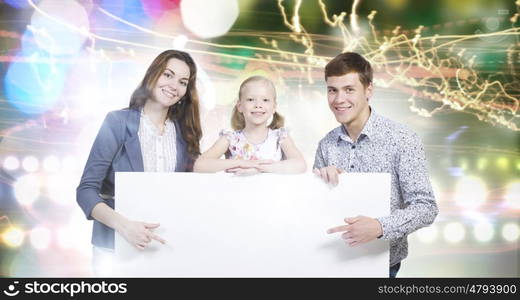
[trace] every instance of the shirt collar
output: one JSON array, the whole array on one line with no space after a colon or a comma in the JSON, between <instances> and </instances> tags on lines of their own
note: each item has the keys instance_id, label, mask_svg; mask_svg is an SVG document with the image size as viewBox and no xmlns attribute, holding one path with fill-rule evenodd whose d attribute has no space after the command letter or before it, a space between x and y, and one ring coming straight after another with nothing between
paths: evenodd
<instances>
[{"instance_id":1,"label":"shirt collar","mask_svg":"<svg viewBox=\"0 0 520 300\"><path fill-rule=\"evenodd\" d=\"M370 108L371 110L370 116L360 134L360 136L365 136L369 138L369 139L374 138L377 134L378 133L377 122L379 116L376 114L373 108Z\"/></svg>"},{"instance_id":2,"label":"shirt collar","mask_svg":"<svg viewBox=\"0 0 520 300\"><path fill-rule=\"evenodd\" d=\"M149 116L144 113L144 109L141 109L141 111L140 115L141 121L147 129L157 136L161 136L159 130L149 117ZM165 126L163 134L163 136L173 131L175 134L174 127L175 129L175 125L168 117L165 121Z\"/></svg>"},{"instance_id":3,"label":"shirt collar","mask_svg":"<svg viewBox=\"0 0 520 300\"><path fill-rule=\"evenodd\" d=\"M365 137L370 139L375 137L377 133L377 122L378 116L375 111L371 106L370 109L370 113L369 117L362 130L358 139ZM335 131L338 141L343 140L352 143L352 140L348 134L344 126L340 125Z\"/></svg>"}]
</instances>

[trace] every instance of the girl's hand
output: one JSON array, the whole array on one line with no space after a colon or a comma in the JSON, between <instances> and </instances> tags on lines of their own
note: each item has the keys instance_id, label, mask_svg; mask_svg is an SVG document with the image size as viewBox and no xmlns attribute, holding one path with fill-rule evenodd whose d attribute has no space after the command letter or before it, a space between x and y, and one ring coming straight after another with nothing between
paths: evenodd
<instances>
[{"instance_id":1,"label":"girl's hand","mask_svg":"<svg viewBox=\"0 0 520 300\"><path fill-rule=\"evenodd\" d=\"M157 235L153 233L153 230L159 227L161 224L155 223L156 224L127 220L126 220L120 230L118 230L129 243L134 246L140 250L144 250L152 240L156 240L165 245L166 241Z\"/></svg>"},{"instance_id":2,"label":"girl's hand","mask_svg":"<svg viewBox=\"0 0 520 300\"><path fill-rule=\"evenodd\" d=\"M273 173L275 172L274 165L275 161L271 160L261 160L263 161L258 161L259 163L257 168L260 172L269 173Z\"/></svg>"},{"instance_id":3,"label":"girl's hand","mask_svg":"<svg viewBox=\"0 0 520 300\"><path fill-rule=\"evenodd\" d=\"M238 167L234 168L228 169L225 171L229 173L233 173L237 176L247 176L262 173L256 168L245 168Z\"/></svg>"},{"instance_id":4,"label":"girl's hand","mask_svg":"<svg viewBox=\"0 0 520 300\"><path fill-rule=\"evenodd\" d=\"M265 164L269 164L273 162L272 160L242 160L239 166L237 167L246 169L249 168L258 168L262 165Z\"/></svg>"}]
</instances>

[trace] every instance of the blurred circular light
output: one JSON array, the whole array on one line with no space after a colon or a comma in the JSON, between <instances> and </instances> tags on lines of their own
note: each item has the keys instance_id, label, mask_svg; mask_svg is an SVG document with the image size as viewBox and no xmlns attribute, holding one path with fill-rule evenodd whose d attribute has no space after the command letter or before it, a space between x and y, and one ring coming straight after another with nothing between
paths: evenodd
<instances>
[{"instance_id":1,"label":"blurred circular light","mask_svg":"<svg viewBox=\"0 0 520 300\"><path fill-rule=\"evenodd\" d=\"M24 232L20 229L16 227L12 226L9 227L9 228L2 233L2 239L5 244L9 247L15 248L20 246L23 242L24 238Z\"/></svg>"},{"instance_id":2,"label":"blurred circular light","mask_svg":"<svg viewBox=\"0 0 520 300\"><path fill-rule=\"evenodd\" d=\"M237 19L239 12L238 4L236 0L215 0L211 1L201 0L191 0L189 1L181 1L180 6L183 22L187 29L196 35L201 38L211 38L220 36L227 33Z\"/></svg>"},{"instance_id":3,"label":"blurred circular light","mask_svg":"<svg viewBox=\"0 0 520 300\"><path fill-rule=\"evenodd\" d=\"M505 157L499 157L496 162L498 167L501 169L507 169L509 166L509 160Z\"/></svg>"},{"instance_id":4,"label":"blurred circular light","mask_svg":"<svg viewBox=\"0 0 520 300\"><path fill-rule=\"evenodd\" d=\"M62 205L72 205L76 196L76 179L72 176L68 176L61 174L55 174L51 176L46 177L46 187L49 198L53 201Z\"/></svg>"},{"instance_id":5,"label":"blurred circular light","mask_svg":"<svg viewBox=\"0 0 520 300\"><path fill-rule=\"evenodd\" d=\"M443 233L445 240L451 243L457 243L463 240L465 236L465 230L462 224L454 222L447 224L444 228L444 229Z\"/></svg>"},{"instance_id":6,"label":"blurred circular light","mask_svg":"<svg viewBox=\"0 0 520 300\"><path fill-rule=\"evenodd\" d=\"M33 174L30 174L19 177L13 186L15 196L17 200L21 205L25 206L29 206L40 196L41 182L40 178Z\"/></svg>"},{"instance_id":7,"label":"blurred circular light","mask_svg":"<svg viewBox=\"0 0 520 300\"><path fill-rule=\"evenodd\" d=\"M65 82L66 65L56 63L50 55L38 49L30 49L30 47L15 56L18 58L23 58L23 60L14 60L9 66L6 74L3 80L3 89L9 104L25 114L36 115L43 113L54 107L63 89ZM27 40L31 38L29 34L24 34L21 40Z\"/></svg>"},{"instance_id":8,"label":"blurred circular light","mask_svg":"<svg viewBox=\"0 0 520 300\"><path fill-rule=\"evenodd\" d=\"M502 235L505 240L512 242L518 241L520 234L520 229L517 223L509 223L505 224L502 228Z\"/></svg>"},{"instance_id":9,"label":"blurred circular light","mask_svg":"<svg viewBox=\"0 0 520 300\"><path fill-rule=\"evenodd\" d=\"M26 172L36 172L39 168L39 162L37 158L33 156L28 156L23 159L22 164L23 167Z\"/></svg>"},{"instance_id":10,"label":"blurred circular light","mask_svg":"<svg viewBox=\"0 0 520 300\"><path fill-rule=\"evenodd\" d=\"M432 225L431 226L419 229L417 232L417 236L418 238L422 243L429 244L435 241L438 235L438 230L436 226Z\"/></svg>"},{"instance_id":11,"label":"blurred circular light","mask_svg":"<svg viewBox=\"0 0 520 300\"><path fill-rule=\"evenodd\" d=\"M31 244L35 249L42 250L46 249L49 247L51 240L51 234L50 230L44 227L37 227L30 231L30 238Z\"/></svg>"},{"instance_id":12,"label":"blurred circular light","mask_svg":"<svg viewBox=\"0 0 520 300\"><path fill-rule=\"evenodd\" d=\"M491 240L493 238L494 234L494 228L492 224L486 221L482 221L474 225L474 230L473 232L475 239L481 242L487 242Z\"/></svg>"},{"instance_id":13,"label":"blurred circular light","mask_svg":"<svg viewBox=\"0 0 520 300\"><path fill-rule=\"evenodd\" d=\"M34 34L36 42L40 48L53 55L70 55L79 52L85 41L90 27L87 13L82 5L75 1L49 0L43 0L39 3L38 8L45 12L49 17L36 10L31 18L31 25L34 29Z\"/></svg>"},{"instance_id":14,"label":"blurred circular light","mask_svg":"<svg viewBox=\"0 0 520 300\"><path fill-rule=\"evenodd\" d=\"M462 157L459 161L459 166L462 170L467 171L468 169L468 163L467 159L463 158Z\"/></svg>"},{"instance_id":15,"label":"blurred circular light","mask_svg":"<svg viewBox=\"0 0 520 300\"><path fill-rule=\"evenodd\" d=\"M11 171L15 170L19 168L20 164L19 160L15 157L13 156L9 156L4 159L3 167L7 170Z\"/></svg>"},{"instance_id":16,"label":"blurred circular light","mask_svg":"<svg viewBox=\"0 0 520 300\"><path fill-rule=\"evenodd\" d=\"M486 157L482 157L478 159L477 164L477 169L481 171L482 170L483 170L487 167L488 161Z\"/></svg>"},{"instance_id":17,"label":"blurred circular light","mask_svg":"<svg viewBox=\"0 0 520 300\"><path fill-rule=\"evenodd\" d=\"M481 179L475 177L467 176L469 177L464 177L459 180L456 185L454 199L459 205L464 206L470 208L475 208L485 203L487 195L487 190L484 183Z\"/></svg>"},{"instance_id":18,"label":"blurred circular light","mask_svg":"<svg viewBox=\"0 0 520 300\"><path fill-rule=\"evenodd\" d=\"M516 181L508 185L506 192L504 196L505 199L507 204L514 208L519 209L520 209L520 181Z\"/></svg>"},{"instance_id":19,"label":"blurred circular light","mask_svg":"<svg viewBox=\"0 0 520 300\"><path fill-rule=\"evenodd\" d=\"M173 48L179 50L183 50L185 46L188 41L188 38L184 35L180 35L176 37L173 42Z\"/></svg>"},{"instance_id":20,"label":"blurred circular light","mask_svg":"<svg viewBox=\"0 0 520 300\"><path fill-rule=\"evenodd\" d=\"M60 162L58 158L56 156L52 155L47 157L46 157L43 162L43 166L44 170L50 173L54 173L59 171L60 167Z\"/></svg>"}]
</instances>

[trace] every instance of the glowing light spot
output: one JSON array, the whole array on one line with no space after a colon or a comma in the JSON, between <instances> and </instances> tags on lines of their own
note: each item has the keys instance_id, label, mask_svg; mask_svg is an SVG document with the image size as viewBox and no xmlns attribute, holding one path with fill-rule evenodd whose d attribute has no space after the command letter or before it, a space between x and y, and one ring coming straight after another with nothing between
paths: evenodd
<instances>
[{"instance_id":1,"label":"glowing light spot","mask_svg":"<svg viewBox=\"0 0 520 300\"><path fill-rule=\"evenodd\" d=\"M53 55L68 55L77 53L81 48L87 37L86 33L89 31L89 25L88 16L83 6L75 1L47 0L42 0L37 6L44 14L36 10L31 18L31 23L37 44L42 49Z\"/></svg>"},{"instance_id":2,"label":"glowing light spot","mask_svg":"<svg viewBox=\"0 0 520 300\"><path fill-rule=\"evenodd\" d=\"M22 165L25 171L30 173L32 172L36 172L39 168L39 163L38 159L33 156L28 156L24 158L22 162Z\"/></svg>"},{"instance_id":3,"label":"glowing light spot","mask_svg":"<svg viewBox=\"0 0 520 300\"><path fill-rule=\"evenodd\" d=\"M29 57L30 62L20 61L16 60L10 64L4 79L4 84L3 88L9 104L26 114L34 115L45 112L53 107L60 95L64 85L65 79L65 66L56 64L49 55L40 53L41 51L24 50L25 54L19 53L17 57L23 59ZM24 33L23 39L29 39Z\"/></svg>"},{"instance_id":4,"label":"glowing light spot","mask_svg":"<svg viewBox=\"0 0 520 300\"><path fill-rule=\"evenodd\" d=\"M475 208L481 205L485 202L487 195L487 190L484 183L481 179L475 177L467 176L469 177L464 177L459 180L456 186L454 198L459 205L464 206L470 208Z\"/></svg>"},{"instance_id":5,"label":"glowing light spot","mask_svg":"<svg viewBox=\"0 0 520 300\"><path fill-rule=\"evenodd\" d=\"M32 246L36 249L40 250L44 250L48 248L50 244L51 240L51 234L50 230L44 227L37 227L30 231L30 241Z\"/></svg>"},{"instance_id":6,"label":"glowing light spot","mask_svg":"<svg viewBox=\"0 0 520 300\"><path fill-rule=\"evenodd\" d=\"M15 196L17 200L21 205L26 206L30 206L40 196L41 182L40 178L37 176L32 174L28 174L21 177L15 182L13 187Z\"/></svg>"},{"instance_id":7,"label":"glowing light spot","mask_svg":"<svg viewBox=\"0 0 520 300\"><path fill-rule=\"evenodd\" d=\"M9 247L15 248L20 246L23 242L25 234L22 230L16 227L12 226L9 227L9 228L2 233L2 239L5 244Z\"/></svg>"},{"instance_id":8,"label":"glowing light spot","mask_svg":"<svg viewBox=\"0 0 520 300\"><path fill-rule=\"evenodd\" d=\"M184 35L180 35L176 37L173 42L173 48L179 50L183 50L185 46L188 41L188 38Z\"/></svg>"},{"instance_id":9,"label":"glowing light spot","mask_svg":"<svg viewBox=\"0 0 520 300\"><path fill-rule=\"evenodd\" d=\"M69 176L61 173L46 177L46 187L49 198L53 201L59 204L64 205L71 205L76 196L76 179L74 179L74 176Z\"/></svg>"},{"instance_id":10,"label":"glowing light spot","mask_svg":"<svg viewBox=\"0 0 520 300\"><path fill-rule=\"evenodd\" d=\"M505 224L502 228L502 235L504 239L510 242L513 242L518 241L520 234L520 229L517 223L509 223Z\"/></svg>"},{"instance_id":11,"label":"glowing light spot","mask_svg":"<svg viewBox=\"0 0 520 300\"><path fill-rule=\"evenodd\" d=\"M483 157L482 157L478 159L477 164L477 169L480 171L484 170L487 167L488 163L488 162L487 158Z\"/></svg>"},{"instance_id":12,"label":"glowing light spot","mask_svg":"<svg viewBox=\"0 0 520 300\"><path fill-rule=\"evenodd\" d=\"M183 23L191 32L201 38L211 38L221 36L228 32L231 27L234 23L238 16L239 12L238 4L236 0L216 0L212 1L200 0L193 0L189 1L181 1L180 5Z\"/></svg>"},{"instance_id":13,"label":"glowing light spot","mask_svg":"<svg viewBox=\"0 0 520 300\"><path fill-rule=\"evenodd\" d=\"M488 222L484 221L482 221L474 225L474 227L473 234L476 240L480 241L481 242L487 242L491 240L494 236L494 229L493 225Z\"/></svg>"},{"instance_id":14,"label":"glowing light spot","mask_svg":"<svg viewBox=\"0 0 520 300\"><path fill-rule=\"evenodd\" d=\"M509 166L509 160L505 157L501 157L497 159L496 163L498 168L499 168L503 170L507 169Z\"/></svg>"},{"instance_id":15,"label":"glowing light spot","mask_svg":"<svg viewBox=\"0 0 520 300\"><path fill-rule=\"evenodd\" d=\"M443 233L445 240L451 243L456 243L460 242L464 239L465 235L465 231L464 226L459 223L457 223L453 222L455 223L450 223L445 226L443 232Z\"/></svg>"},{"instance_id":16,"label":"glowing light spot","mask_svg":"<svg viewBox=\"0 0 520 300\"><path fill-rule=\"evenodd\" d=\"M433 242L437 239L438 234L438 230L436 226L432 225L431 226L419 229L417 232L417 236L418 238L422 243L429 244Z\"/></svg>"},{"instance_id":17,"label":"glowing light spot","mask_svg":"<svg viewBox=\"0 0 520 300\"><path fill-rule=\"evenodd\" d=\"M9 156L4 159L3 166L6 170L10 170L11 171L15 170L19 168L20 164L19 160L15 157L13 156Z\"/></svg>"}]
</instances>

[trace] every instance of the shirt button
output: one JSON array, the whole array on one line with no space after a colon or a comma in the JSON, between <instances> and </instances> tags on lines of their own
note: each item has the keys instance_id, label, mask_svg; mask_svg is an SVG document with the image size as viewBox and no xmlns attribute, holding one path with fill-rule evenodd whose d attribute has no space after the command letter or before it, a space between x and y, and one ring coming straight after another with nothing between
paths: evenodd
<instances>
[{"instance_id":1,"label":"shirt button","mask_svg":"<svg viewBox=\"0 0 520 300\"><path fill-rule=\"evenodd\" d=\"M354 165L351 165L350 168L353 169L354 167Z\"/></svg>"},{"instance_id":2,"label":"shirt button","mask_svg":"<svg viewBox=\"0 0 520 300\"><path fill-rule=\"evenodd\" d=\"M351 148L354 149L357 147L354 145L353 144Z\"/></svg>"}]
</instances>

